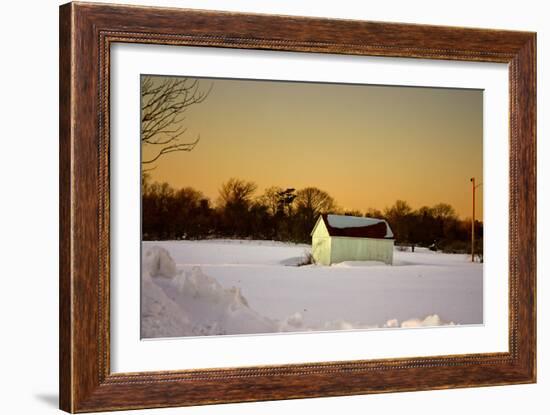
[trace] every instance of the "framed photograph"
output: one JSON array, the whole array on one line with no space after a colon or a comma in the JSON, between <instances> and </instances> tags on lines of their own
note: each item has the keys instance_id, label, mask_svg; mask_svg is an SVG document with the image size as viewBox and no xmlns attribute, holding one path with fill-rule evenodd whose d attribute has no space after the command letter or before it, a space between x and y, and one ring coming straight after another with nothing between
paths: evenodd
<instances>
[{"instance_id":1,"label":"framed photograph","mask_svg":"<svg viewBox=\"0 0 550 415\"><path fill-rule=\"evenodd\" d=\"M60 7L60 407L69 413L528 383L536 382L536 72L536 33L99 4L69 3Z\"/></svg>"}]
</instances>

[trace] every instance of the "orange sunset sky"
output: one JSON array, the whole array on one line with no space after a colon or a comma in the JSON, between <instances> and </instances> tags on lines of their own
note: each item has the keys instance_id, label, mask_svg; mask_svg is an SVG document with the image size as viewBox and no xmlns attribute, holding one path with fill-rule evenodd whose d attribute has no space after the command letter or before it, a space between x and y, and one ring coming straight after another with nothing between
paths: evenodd
<instances>
[{"instance_id":1,"label":"orange sunset sky","mask_svg":"<svg viewBox=\"0 0 550 415\"><path fill-rule=\"evenodd\" d=\"M267 81L215 79L200 79L201 89L213 88L205 101L187 109L185 122L187 139L192 142L200 133L201 139L193 151L167 154L160 159L150 173L152 181L167 182L175 188L190 186L202 192L215 203L220 185L231 177L253 181L258 184L257 196L270 186L301 188L311 185L327 191L341 208L365 211L369 208L383 209L399 199L406 200L414 209L442 202L451 204L462 218L471 217L471 177L475 176L478 183L482 183L483 117L483 92L479 90ZM477 192L476 217L482 219L482 186ZM143 146L143 158L153 153Z\"/></svg>"}]
</instances>

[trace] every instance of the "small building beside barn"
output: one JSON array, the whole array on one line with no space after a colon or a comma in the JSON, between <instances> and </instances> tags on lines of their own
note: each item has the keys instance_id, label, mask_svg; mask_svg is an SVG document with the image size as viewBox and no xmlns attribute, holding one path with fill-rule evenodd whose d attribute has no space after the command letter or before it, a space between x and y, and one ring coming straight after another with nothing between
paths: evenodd
<instances>
[{"instance_id":1,"label":"small building beside barn","mask_svg":"<svg viewBox=\"0 0 550 415\"><path fill-rule=\"evenodd\" d=\"M388 223L384 219L326 214L322 214L318 219L311 233L312 241L312 254L316 264L329 265L346 261L379 261L390 265L393 263L394 235Z\"/></svg>"}]
</instances>

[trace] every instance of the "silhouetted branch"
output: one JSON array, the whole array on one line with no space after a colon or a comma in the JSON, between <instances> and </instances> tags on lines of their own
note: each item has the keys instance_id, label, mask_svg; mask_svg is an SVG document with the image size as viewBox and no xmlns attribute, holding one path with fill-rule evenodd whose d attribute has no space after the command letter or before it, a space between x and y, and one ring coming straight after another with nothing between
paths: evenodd
<instances>
[{"instance_id":1,"label":"silhouetted branch","mask_svg":"<svg viewBox=\"0 0 550 415\"><path fill-rule=\"evenodd\" d=\"M141 141L143 146L151 145L164 147L148 160L142 160L143 165L153 163L166 154L179 151L192 151L200 139L200 135L196 140L188 142L182 141L187 130L182 124L185 119L185 112L190 106L202 103L208 96L212 90L213 84L205 91L201 91L199 81L195 79L173 77L161 78L157 80L150 76L146 76L141 79Z\"/></svg>"},{"instance_id":2,"label":"silhouetted branch","mask_svg":"<svg viewBox=\"0 0 550 415\"><path fill-rule=\"evenodd\" d=\"M187 143L174 144L163 148L158 152L156 156L149 160L142 161L142 164L148 164L153 163L159 159L162 155L174 152L181 151L190 151L194 149L194 148L200 140L200 134L195 141Z\"/></svg>"}]
</instances>

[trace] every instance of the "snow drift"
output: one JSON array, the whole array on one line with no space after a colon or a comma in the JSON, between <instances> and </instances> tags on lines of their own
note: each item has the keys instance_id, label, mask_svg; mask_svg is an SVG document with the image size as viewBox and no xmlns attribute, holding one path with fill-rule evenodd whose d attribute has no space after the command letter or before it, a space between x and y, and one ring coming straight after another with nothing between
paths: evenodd
<instances>
[{"instance_id":1,"label":"snow drift","mask_svg":"<svg viewBox=\"0 0 550 415\"><path fill-rule=\"evenodd\" d=\"M286 317L267 316L251 307L240 288L233 285L226 288L215 278L205 273L202 267L197 265L181 266L177 264L165 247L154 245L144 244L142 262L142 275L141 334L143 338L265 333L345 330L360 329L436 326L446 324L436 313L422 318L411 318L400 321L394 318L375 324L371 324L359 321L333 320L322 318L312 318L310 310L304 307L287 312ZM292 290L301 290L299 294L305 299L311 292L295 283ZM273 262L279 268L289 269L287 261L274 258ZM269 292L270 288L269 284L262 287L261 293ZM261 284L262 276L256 275L254 281ZM232 264L223 264L226 269ZM337 308L346 304L335 304ZM303 245L296 248L303 250Z\"/></svg>"},{"instance_id":2,"label":"snow drift","mask_svg":"<svg viewBox=\"0 0 550 415\"><path fill-rule=\"evenodd\" d=\"M193 267L190 272L176 270L176 264L165 249L155 246L144 250L142 272L142 338L159 337L188 336L253 333L264 333L277 331L276 323L251 310L238 288L225 289L214 279L203 273L199 267Z\"/></svg>"}]
</instances>

